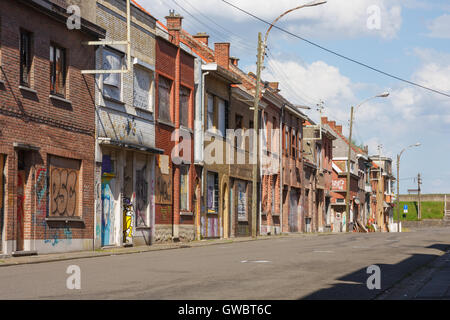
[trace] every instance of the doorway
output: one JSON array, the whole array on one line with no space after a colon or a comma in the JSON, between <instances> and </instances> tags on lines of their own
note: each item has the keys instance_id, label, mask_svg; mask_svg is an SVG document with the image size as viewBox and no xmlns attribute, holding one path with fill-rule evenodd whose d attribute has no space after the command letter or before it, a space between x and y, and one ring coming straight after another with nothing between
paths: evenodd
<instances>
[{"instance_id":1,"label":"doorway","mask_svg":"<svg viewBox=\"0 0 450 320\"><path fill-rule=\"evenodd\" d=\"M299 199L298 192L295 190L291 190L290 195L289 217L289 232L298 232L298 197Z\"/></svg>"},{"instance_id":2,"label":"doorway","mask_svg":"<svg viewBox=\"0 0 450 320\"><path fill-rule=\"evenodd\" d=\"M28 152L22 150L17 151L18 161L17 176L16 187L17 213L16 217L17 221L16 240L16 251L24 251L24 241L25 237L24 233L25 227L25 196L26 188L27 174L26 161L28 157Z\"/></svg>"}]
</instances>

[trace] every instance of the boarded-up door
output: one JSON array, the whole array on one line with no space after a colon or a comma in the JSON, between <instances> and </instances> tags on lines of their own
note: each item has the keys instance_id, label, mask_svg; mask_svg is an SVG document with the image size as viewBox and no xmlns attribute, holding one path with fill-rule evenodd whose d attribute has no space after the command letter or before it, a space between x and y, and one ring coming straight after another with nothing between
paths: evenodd
<instances>
[{"instance_id":1,"label":"boarded-up door","mask_svg":"<svg viewBox=\"0 0 450 320\"><path fill-rule=\"evenodd\" d=\"M17 251L24 251L24 218L25 214L24 210L25 210L24 206L25 202L25 170L19 170L17 177L17 247Z\"/></svg>"},{"instance_id":2,"label":"boarded-up door","mask_svg":"<svg viewBox=\"0 0 450 320\"><path fill-rule=\"evenodd\" d=\"M298 232L298 193L295 189L290 192L290 196L289 217L289 232Z\"/></svg>"},{"instance_id":3,"label":"boarded-up door","mask_svg":"<svg viewBox=\"0 0 450 320\"><path fill-rule=\"evenodd\" d=\"M102 207L101 230L101 245L103 246L114 245L114 233L115 215L114 217L115 209L115 186L116 180L115 169L115 161L111 159L110 155L104 155L102 165L102 180L101 191Z\"/></svg>"}]
</instances>

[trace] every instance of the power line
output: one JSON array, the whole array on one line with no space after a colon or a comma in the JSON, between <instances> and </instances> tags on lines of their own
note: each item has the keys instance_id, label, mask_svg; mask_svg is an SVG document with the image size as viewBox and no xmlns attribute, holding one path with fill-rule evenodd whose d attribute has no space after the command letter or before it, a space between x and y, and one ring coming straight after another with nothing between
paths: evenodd
<instances>
[{"instance_id":1,"label":"power line","mask_svg":"<svg viewBox=\"0 0 450 320\"><path fill-rule=\"evenodd\" d=\"M272 27L281 31L294 37L304 41L316 47L341 58L359 65L386 76L390 77L399 81L404 82L409 84L450 98L450 94L445 93L416 83L399 77L366 64L358 61L326 48L309 40L302 37L275 25ZM271 23L243 9L225 0L221 0L221 1L250 16L268 25L272 25Z\"/></svg>"}]
</instances>

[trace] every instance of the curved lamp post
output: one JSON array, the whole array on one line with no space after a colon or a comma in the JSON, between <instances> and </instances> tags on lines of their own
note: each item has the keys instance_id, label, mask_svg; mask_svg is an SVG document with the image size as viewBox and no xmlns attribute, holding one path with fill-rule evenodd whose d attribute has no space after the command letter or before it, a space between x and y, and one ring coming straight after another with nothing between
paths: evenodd
<instances>
[{"instance_id":1,"label":"curved lamp post","mask_svg":"<svg viewBox=\"0 0 450 320\"><path fill-rule=\"evenodd\" d=\"M397 232L400 232L400 207L399 202L400 204L399 197L399 187L400 179L399 175L400 171L399 167L400 165L400 159L402 154L408 149L413 147L417 147L421 146L421 143L417 143L413 145L411 145L403 149L397 156L397 202Z\"/></svg>"},{"instance_id":2,"label":"curved lamp post","mask_svg":"<svg viewBox=\"0 0 450 320\"><path fill-rule=\"evenodd\" d=\"M259 139L258 130L259 126L258 122L259 118L259 106L261 90L261 72L265 54L268 37L269 34L274 25L283 17L293 11L306 7L312 7L327 3L327 1L316 0L288 10L282 14L272 22L265 35L264 42L262 42L262 34L258 33L258 46L257 63L256 86L254 105L254 121L255 137L253 143L254 156L253 161L252 197L252 237L255 238L257 234L256 230L257 204L257 186L258 164L258 137Z\"/></svg>"},{"instance_id":3,"label":"curved lamp post","mask_svg":"<svg viewBox=\"0 0 450 320\"><path fill-rule=\"evenodd\" d=\"M347 167L347 173L346 208L346 226L347 232L349 232L350 218L350 213L349 209L350 203L350 182L351 177L350 170L351 154L352 138L352 134L354 114L354 109L355 109L352 105L351 109L350 126L349 138L348 142L349 146L348 150ZM362 105L371 100L378 98L386 98L390 95L388 91L383 93L367 99L360 103L356 108L357 109Z\"/></svg>"}]
</instances>

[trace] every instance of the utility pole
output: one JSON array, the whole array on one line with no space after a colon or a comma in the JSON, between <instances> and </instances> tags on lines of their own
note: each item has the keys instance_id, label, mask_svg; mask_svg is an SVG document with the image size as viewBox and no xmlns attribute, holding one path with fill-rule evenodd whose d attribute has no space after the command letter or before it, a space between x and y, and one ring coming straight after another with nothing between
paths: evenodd
<instances>
[{"instance_id":1,"label":"utility pole","mask_svg":"<svg viewBox=\"0 0 450 320\"><path fill-rule=\"evenodd\" d=\"M421 175L419 172L418 177L418 181L417 179L418 185L418 220L420 220L422 219L421 210L421 185L422 183L421 179Z\"/></svg>"},{"instance_id":2,"label":"utility pole","mask_svg":"<svg viewBox=\"0 0 450 320\"><path fill-rule=\"evenodd\" d=\"M259 114L259 106L261 87L260 85L261 81L261 73L263 61L264 50L262 40L262 35L260 32L258 35L258 47L257 60L256 89L254 103L254 107L253 148L253 166L252 189L252 237L256 239L257 233L257 186L258 178L257 180L258 172L258 144Z\"/></svg>"},{"instance_id":3,"label":"utility pole","mask_svg":"<svg viewBox=\"0 0 450 320\"><path fill-rule=\"evenodd\" d=\"M400 162L400 158L401 154L398 154L397 157L397 200L396 198L397 206L397 232L400 232L400 209L399 192L400 175L399 177L400 170L399 168Z\"/></svg>"},{"instance_id":4,"label":"utility pole","mask_svg":"<svg viewBox=\"0 0 450 320\"><path fill-rule=\"evenodd\" d=\"M349 228L350 224L350 192L351 176L350 171L351 167L350 162L351 164L351 154L352 136L353 120L354 112L354 108L352 105L351 110L350 124L349 141L348 155L347 162L347 175L346 206L346 228L347 232L350 232Z\"/></svg>"}]
</instances>

